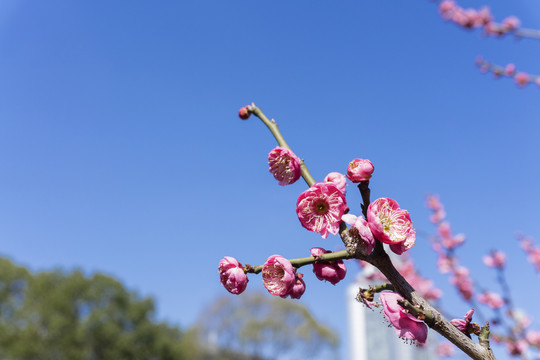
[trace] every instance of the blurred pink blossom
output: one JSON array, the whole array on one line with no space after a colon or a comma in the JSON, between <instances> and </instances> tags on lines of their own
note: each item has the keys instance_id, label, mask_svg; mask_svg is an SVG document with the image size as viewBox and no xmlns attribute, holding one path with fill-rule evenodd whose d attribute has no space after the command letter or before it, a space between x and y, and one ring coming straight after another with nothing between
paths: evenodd
<instances>
[{"instance_id":1,"label":"blurred pink blossom","mask_svg":"<svg viewBox=\"0 0 540 360\"><path fill-rule=\"evenodd\" d=\"M442 357L449 357L454 355L455 350L455 346L452 344L448 342L443 342L438 344L436 351L437 356Z\"/></svg>"},{"instance_id":2,"label":"blurred pink blossom","mask_svg":"<svg viewBox=\"0 0 540 360\"><path fill-rule=\"evenodd\" d=\"M300 161L299 159L291 150L284 147L276 147L270 152L268 156L269 170L281 186L292 184L298 180L301 174Z\"/></svg>"},{"instance_id":3,"label":"blurred pink blossom","mask_svg":"<svg viewBox=\"0 0 540 360\"><path fill-rule=\"evenodd\" d=\"M486 266L499 268L500 269L504 268L505 263L506 259L506 255L504 252L500 251L492 251L491 255L486 255L483 257L483 261Z\"/></svg>"},{"instance_id":4,"label":"blurred pink blossom","mask_svg":"<svg viewBox=\"0 0 540 360\"><path fill-rule=\"evenodd\" d=\"M279 255L272 255L265 262L262 269L262 277L264 286L272 295L281 296L289 294L295 284L296 277L295 275L295 271L290 261Z\"/></svg>"},{"instance_id":5,"label":"blurred pink blossom","mask_svg":"<svg viewBox=\"0 0 540 360\"><path fill-rule=\"evenodd\" d=\"M514 356L523 354L528 348L528 344L525 340L521 339L516 341L508 340L506 342L507 351L508 351L510 355Z\"/></svg>"},{"instance_id":6,"label":"blurred pink blossom","mask_svg":"<svg viewBox=\"0 0 540 360\"><path fill-rule=\"evenodd\" d=\"M504 19L503 19L501 23L505 30L508 31L512 31L518 28L521 24L520 20L516 17L514 16L510 16Z\"/></svg>"},{"instance_id":7,"label":"blurred pink blossom","mask_svg":"<svg viewBox=\"0 0 540 360\"><path fill-rule=\"evenodd\" d=\"M297 214L302 226L308 230L319 233L323 238L327 238L328 234L337 234L339 230L339 225L341 222L341 218L347 208L346 200L341 191L334 185L330 183L316 183L311 187L300 195L297 201Z\"/></svg>"},{"instance_id":8,"label":"blurred pink blossom","mask_svg":"<svg viewBox=\"0 0 540 360\"><path fill-rule=\"evenodd\" d=\"M220 280L225 289L231 293L237 295L242 293L246 288L248 281L247 275L245 273L241 263L239 263L234 257L225 256L224 259L220 260L218 268L220 275Z\"/></svg>"},{"instance_id":9,"label":"blurred pink blossom","mask_svg":"<svg viewBox=\"0 0 540 360\"><path fill-rule=\"evenodd\" d=\"M316 276L319 280L324 280L328 281L334 285L341 281L345 276L347 271L345 266L342 260L326 262L317 262L313 264L313 271ZM310 250L312 256L316 257L328 253L332 252L319 247L315 247Z\"/></svg>"},{"instance_id":10,"label":"blurred pink blossom","mask_svg":"<svg viewBox=\"0 0 540 360\"><path fill-rule=\"evenodd\" d=\"M540 331L531 330L526 333L525 338L531 345L536 346L540 346Z\"/></svg>"},{"instance_id":11,"label":"blurred pink blossom","mask_svg":"<svg viewBox=\"0 0 540 360\"><path fill-rule=\"evenodd\" d=\"M416 318L400 306L397 301L400 300L404 300L402 296L394 292L385 292L380 293L380 299L383 309L385 318L392 324L395 332L401 338L417 341L420 344L424 344L427 338L428 330L427 326L423 321Z\"/></svg>"},{"instance_id":12,"label":"blurred pink blossom","mask_svg":"<svg viewBox=\"0 0 540 360\"><path fill-rule=\"evenodd\" d=\"M530 80L530 76L526 73L522 72L517 72L519 73L515 74L514 79L517 85L521 87L522 87L528 84Z\"/></svg>"},{"instance_id":13,"label":"blurred pink blossom","mask_svg":"<svg viewBox=\"0 0 540 360\"><path fill-rule=\"evenodd\" d=\"M478 301L485 304L494 309L501 308L504 304L504 300L497 294L493 292L485 291L485 292L479 295L478 296Z\"/></svg>"}]
</instances>

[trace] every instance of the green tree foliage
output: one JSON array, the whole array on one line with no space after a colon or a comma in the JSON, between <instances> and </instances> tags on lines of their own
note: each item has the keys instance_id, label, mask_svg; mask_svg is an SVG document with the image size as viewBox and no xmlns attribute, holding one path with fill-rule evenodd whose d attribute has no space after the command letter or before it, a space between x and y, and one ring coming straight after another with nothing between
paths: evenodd
<instances>
[{"instance_id":1,"label":"green tree foliage","mask_svg":"<svg viewBox=\"0 0 540 360\"><path fill-rule=\"evenodd\" d=\"M273 359L284 356L288 359L329 359L337 357L338 338L334 332L326 326L315 319L304 305L300 302L254 293L245 293L240 296L225 296L219 299L205 311L199 320L195 330L199 337L199 343L206 344L207 351L211 351L214 346L214 354L225 348L245 354L250 354L252 359Z\"/></svg>"},{"instance_id":2,"label":"green tree foliage","mask_svg":"<svg viewBox=\"0 0 540 360\"><path fill-rule=\"evenodd\" d=\"M79 271L69 273L58 270L33 274L26 269L15 265L9 260L0 258L0 359L12 360L170 360L193 359L185 352L185 347L181 341L182 335L178 328L154 320L154 301L150 298L141 298L136 294L128 291L116 279L100 274L94 274L89 278Z\"/></svg>"}]
</instances>

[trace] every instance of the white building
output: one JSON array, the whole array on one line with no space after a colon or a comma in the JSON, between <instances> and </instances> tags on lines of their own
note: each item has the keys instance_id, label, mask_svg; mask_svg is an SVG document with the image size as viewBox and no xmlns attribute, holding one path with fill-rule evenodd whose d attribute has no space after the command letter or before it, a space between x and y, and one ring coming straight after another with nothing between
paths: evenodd
<instances>
[{"instance_id":1,"label":"white building","mask_svg":"<svg viewBox=\"0 0 540 360\"><path fill-rule=\"evenodd\" d=\"M347 307L349 323L349 344L350 349L349 354L349 360L435 360L439 358L436 356L437 336L430 330L427 343L425 347L419 347L415 345L407 344L401 339L396 334L392 328L385 319L380 308L375 308L371 310L356 300L359 287L366 288L370 285L362 281L362 276L356 282L347 288Z\"/></svg>"}]
</instances>

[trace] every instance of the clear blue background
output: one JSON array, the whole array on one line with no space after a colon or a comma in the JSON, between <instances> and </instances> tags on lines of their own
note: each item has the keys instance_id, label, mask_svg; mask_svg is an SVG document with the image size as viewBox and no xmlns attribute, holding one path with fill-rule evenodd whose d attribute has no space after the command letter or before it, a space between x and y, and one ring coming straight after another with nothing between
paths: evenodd
<instances>
[{"instance_id":1,"label":"clear blue background","mask_svg":"<svg viewBox=\"0 0 540 360\"><path fill-rule=\"evenodd\" d=\"M338 237L322 238L301 228L295 214L296 197L306 188L303 182L280 188L267 169L267 154L276 143L257 118L244 122L237 118L237 109L253 101L277 121L288 142L320 182L329 171L344 171L353 157L369 158L376 166L371 185L373 198L390 196L410 211L419 235L412 254L422 274L435 274L435 259L425 235L433 232L423 200L428 192L440 193L454 231L467 234L467 243L458 251L463 263L473 269L475 278L495 291L494 273L481 264L481 256L495 248L507 251L515 303L536 318L534 328L540 329L538 276L517 245L516 230L540 239L539 218L540 91L535 85L519 91L510 79L493 80L491 75L481 75L473 62L478 54L503 65L513 61L520 70L540 73L538 41L484 38L479 31L466 31L442 20L431 1L183 1L137 2L133 1L47 2L3 0L0 5L0 247L2 254L34 270L83 268L87 272L102 271L120 278L132 289L157 298L159 317L187 328L212 300L227 293L218 282L217 263L226 254L255 266L276 252L287 257L305 257L312 246L340 249ZM345 285L353 280L357 267L351 262L347 280L335 286L317 281L306 268L307 290L302 300L319 319L332 325L343 336L342 357L347 356ZM526 27L540 28L540 5L534 0L514 2L495 0L488 3L497 19L516 14ZM444 308L460 317L467 311L444 276L433 276L445 293ZM351 185L348 198L352 213L360 214L360 197ZM249 288L263 290L259 277L251 277ZM467 1L464 6L481 7L481 1Z\"/></svg>"}]
</instances>

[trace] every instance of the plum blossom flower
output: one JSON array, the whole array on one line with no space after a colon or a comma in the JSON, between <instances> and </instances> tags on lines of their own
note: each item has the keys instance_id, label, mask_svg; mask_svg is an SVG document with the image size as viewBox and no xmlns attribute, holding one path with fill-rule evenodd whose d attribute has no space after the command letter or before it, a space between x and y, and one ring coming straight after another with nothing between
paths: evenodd
<instances>
[{"instance_id":1,"label":"plum blossom flower","mask_svg":"<svg viewBox=\"0 0 540 360\"><path fill-rule=\"evenodd\" d=\"M415 239L415 231L412 226L409 212L399 208L399 204L395 200L388 198L379 198L369 205L367 212L367 218L369 226L375 238L384 243L391 245L391 250L399 254L409 249L414 245Z\"/></svg>"},{"instance_id":2,"label":"plum blossom flower","mask_svg":"<svg viewBox=\"0 0 540 360\"><path fill-rule=\"evenodd\" d=\"M365 159L355 159L349 163L347 170L347 178L353 182L356 183L369 180L372 176L374 170L374 166L369 160Z\"/></svg>"},{"instance_id":3,"label":"plum blossom flower","mask_svg":"<svg viewBox=\"0 0 540 360\"><path fill-rule=\"evenodd\" d=\"M500 268L498 269L503 269L505 264L506 259L506 255L504 252L500 251L492 251L491 256L487 255L483 257L483 261L486 266Z\"/></svg>"},{"instance_id":4,"label":"plum blossom flower","mask_svg":"<svg viewBox=\"0 0 540 360\"><path fill-rule=\"evenodd\" d=\"M342 220L346 223L351 226L349 233L358 243L360 247L361 251L364 255L369 255L373 250L375 246L375 240L367 222L363 217L357 217L351 214L346 214L342 216Z\"/></svg>"},{"instance_id":5,"label":"plum blossom flower","mask_svg":"<svg viewBox=\"0 0 540 360\"><path fill-rule=\"evenodd\" d=\"M526 333L525 338L531 345L536 346L540 346L540 331L531 330Z\"/></svg>"},{"instance_id":6,"label":"plum blossom flower","mask_svg":"<svg viewBox=\"0 0 540 360\"><path fill-rule=\"evenodd\" d=\"M305 291L305 283L303 279L303 274L301 273L296 273L294 285L293 286L289 293L281 296L283 298L290 297L293 299L298 299L302 296Z\"/></svg>"},{"instance_id":7,"label":"plum blossom flower","mask_svg":"<svg viewBox=\"0 0 540 360\"><path fill-rule=\"evenodd\" d=\"M346 268L342 260L337 261L314 263L313 266L313 271L316 276L319 280L324 280L328 281L334 285L336 284L344 278L346 274ZM326 253L330 253L332 252L319 247L315 247L310 250L312 256L315 257L322 255Z\"/></svg>"},{"instance_id":8,"label":"plum blossom flower","mask_svg":"<svg viewBox=\"0 0 540 360\"><path fill-rule=\"evenodd\" d=\"M513 76L515 72L515 64L511 63L510 63L508 64L507 64L504 70L505 75L509 76Z\"/></svg>"},{"instance_id":9,"label":"plum blossom flower","mask_svg":"<svg viewBox=\"0 0 540 360\"><path fill-rule=\"evenodd\" d=\"M458 290L462 296L465 300L470 300L473 295L473 282L469 275L470 273L468 269L464 266L460 266L453 269L454 272L452 277L450 278L450 282L455 286L456 286Z\"/></svg>"},{"instance_id":10,"label":"plum blossom flower","mask_svg":"<svg viewBox=\"0 0 540 360\"><path fill-rule=\"evenodd\" d=\"M342 193L334 184L328 183L316 183L311 187L300 195L297 201L297 207L296 211L302 226L308 230L319 233L323 238L327 238L328 234L337 234L339 230L339 226L342 216L347 208L346 200Z\"/></svg>"},{"instance_id":11,"label":"plum blossom flower","mask_svg":"<svg viewBox=\"0 0 540 360\"><path fill-rule=\"evenodd\" d=\"M470 309L466 314L463 319L454 319L450 321L453 325L457 327L460 331L466 334L472 333L471 332L471 325L472 317L474 313L474 309Z\"/></svg>"},{"instance_id":12,"label":"plum blossom flower","mask_svg":"<svg viewBox=\"0 0 540 360\"><path fill-rule=\"evenodd\" d=\"M287 295L292 290L296 280L295 271L290 261L279 255L271 255L266 261L263 266L262 273L263 283L265 287L272 295L279 296Z\"/></svg>"},{"instance_id":13,"label":"plum blossom flower","mask_svg":"<svg viewBox=\"0 0 540 360\"><path fill-rule=\"evenodd\" d=\"M268 156L269 170L281 186L292 184L298 180L301 174L300 160L290 149L283 147L276 147L270 152Z\"/></svg>"},{"instance_id":14,"label":"plum blossom flower","mask_svg":"<svg viewBox=\"0 0 540 360\"><path fill-rule=\"evenodd\" d=\"M521 339L522 340L512 341L513 340L506 341L506 345L508 353L513 356L520 355L527 351L528 347L528 343L525 340Z\"/></svg>"},{"instance_id":15,"label":"plum blossom flower","mask_svg":"<svg viewBox=\"0 0 540 360\"><path fill-rule=\"evenodd\" d=\"M528 84L530 80L530 76L526 73L522 72L517 72L519 73L515 74L514 79L517 85L521 87L522 87Z\"/></svg>"},{"instance_id":16,"label":"plum blossom flower","mask_svg":"<svg viewBox=\"0 0 540 360\"><path fill-rule=\"evenodd\" d=\"M494 309L501 308L504 304L504 300L497 294L492 292L486 291L478 296L478 300L482 303L486 304L490 307Z\"/></svg>"},{"instance_id":17,"label":"plum blossom flower","mask_svg":"<svg viewBox=\"0 0 540 360\"><path fill-rule=\"evenodd\" d=\"M506 17L508 18L503 19L501 23L505 30L508 31L512 31L517 29L521 24L521 22L517 17L513 16Z\"/></svg>"},{"instance_id":18,"label":"plum blossom flower","mask_svg":"<svg viewBox=\"0 0 540 360\"><path fill-rule=\"evenodd\" d=\"M338 172L331 172L325 177L324 182L327 183L331 183L334 185L342 192L345 197L346 194L346 189L345 191L346 183L346 177L342 174Z\"/></svg>"},{"instance_id":19,"label":"plum blossom flower","mask_svg":"<svg viewBox=\"0 0 540 360\"><path fill-rule=\"evenodd\" d=\"M416 341L420 344L424 344L427 338L428 330L427 326L423 321L418 319L406 311L398 304L398 300L404 300L402 296L394 292L380 292L380 299L383 309L385 318L393 325L394 330L399 337L411 340Z\"/></svg>"},{"instance_id":20,"label":"plum blossom flower","mask_svg":"<svg viewBox=\"0 0 540 360\"><path fill-rule=\"evenodd\" d=\"M225 256L224 259L220 260L218 268L220 275L220 280L225 289L231 293L237 295L242 293L246 288L248 281L247 275L245 273L241 263L239 263L234 257Z\"/></svg>"},{"instance_id":21,"label":"plum blossom flower","mask_svg":"<svg viewBox=\"0 0 540 360\"><path fill-rule=\"evenodd\" d=\"M442 357L449 357L454 355L455 349L454 345L448 342L441 342L437 347L436 352L437 356Z\"/></svg>"}]
</instances>

